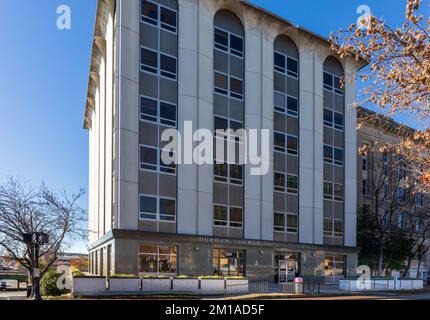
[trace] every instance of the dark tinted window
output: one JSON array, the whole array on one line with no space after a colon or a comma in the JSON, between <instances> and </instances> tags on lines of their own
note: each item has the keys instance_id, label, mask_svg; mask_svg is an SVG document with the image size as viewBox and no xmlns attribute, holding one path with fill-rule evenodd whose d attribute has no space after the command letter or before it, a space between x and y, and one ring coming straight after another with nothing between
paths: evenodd
<instances>
[{"instance_id":1,"label":"dark tinted window","mask_svg":"<svg viewBox=\"0 0 430 320\"><path fill-rule=\"evenodd\" d=\"M176 32L177 23L176 22L176 12L163 7L161 9L161 27L170 31L175 32Z\"/></svg>"},{"instance_id":2,"label":"dark tinted window","mask_svg":"<svg viewBox=\"0 0 430 320\"><path fill-rule=\"evenodd\" d=\"M142 11L143 19L144 21L154 25L157 25L158 13L157 5L144 0L142 2Z\"/></svg>"}]
</instances>

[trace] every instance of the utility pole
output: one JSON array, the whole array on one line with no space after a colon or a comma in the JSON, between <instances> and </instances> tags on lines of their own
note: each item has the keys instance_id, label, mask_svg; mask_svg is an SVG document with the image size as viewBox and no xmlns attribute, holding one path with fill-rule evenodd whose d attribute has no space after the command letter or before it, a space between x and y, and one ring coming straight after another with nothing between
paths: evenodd
<instances>
[{"instance_id":1,"label":"utility pole","mask_svg":"<svg viewBox=\"0 0 430 320\"><path fill-rule=\"evenodd\" d=\"M34 260L33 264L32 280L34 292L33 290L33 300L42 300L40 292L40 280L39 257L39 250L41 245L46 245L49 241L49 235L41 232L35 232L23 234L23 240L26 244L32 248Z\"/></svg>"}]
</instances>

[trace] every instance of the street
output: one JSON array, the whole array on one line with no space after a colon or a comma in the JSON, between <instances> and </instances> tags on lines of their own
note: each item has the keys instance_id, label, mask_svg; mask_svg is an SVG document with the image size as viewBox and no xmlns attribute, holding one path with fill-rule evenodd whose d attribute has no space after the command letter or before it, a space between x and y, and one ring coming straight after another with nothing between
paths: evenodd
<instances>
[{"instance_id":1,"label":"street","mask_svg":"<svg viewBox=\"0 0 430 320\"><path fill-rule=\"evenodd\" d=\"M26 298L26 291L0 291L0 300L22 300Z\"/></svg>"}]
</instances>

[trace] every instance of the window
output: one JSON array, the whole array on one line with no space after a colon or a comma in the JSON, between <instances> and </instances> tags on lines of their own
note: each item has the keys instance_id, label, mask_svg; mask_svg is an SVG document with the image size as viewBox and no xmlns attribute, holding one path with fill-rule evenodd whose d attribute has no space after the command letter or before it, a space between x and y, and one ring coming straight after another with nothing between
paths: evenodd
<instances>
[{"instance_id":1,"label":"window","mask_svg":"<svg viewBox=\"0 0 430 320\"><path fill-rule=\"evenodd\" d=\"M384 184L384 195L383 197L385 200L388 199L389 187L389 185L388 184Z\"/></svg>"},{"instance_id":2,"label":"window","mask_svg":"<svg viewBox=\"0 0 430 320\"><path fill-rule=\"evenodd\" d=\"M334 200L339 201L343 201L344 199L344 192L343 185L339 184L334 184Z\"/></svg>"},{"instance_id":3,"label":"window","mask_svg":"<svg viewBox=\"0 0 430 320\"><path fill-rule=\"evenodd\" d=\"M274 147L276 151L285 152L285 136L283 133L275 132L274 133Z\"/></svg>"},{"instance_id":4,"label":"window","mask_svg":"<svg viewBox=\"0 0 430 320\"><path fill-rule=\"evenodd\" d=\"M150 24L157 27L161 27L163 29L171 32L176 33L177 29L177 13L173 10L146 0L143 0L141 8L141 18L142 22Z\"/></svg>"},{"instance_id":5,"label":"window","mask_svg":"<svg viewBox=\"0 0 430 320\"><path fill-rule=\"evenodd\" d=\"M297 137L292 136L288 135L287 136L287 152L288 154L297 155L298 153L298 141Z\"/></svg>"},{"instance_id":6,"label":"window","mask_svg":"<svg viewBox=\"0 0 430 320\"><path fill-rule=\"evenodd\" d=\"M282 212L275 212L274 215L274 231L276 232L280 232L297 233L298 231L298 219L297 215L293 214L286 214Z\"/></svg>"},{"instance_id":7,"label":"window","mask_svg":"<svg viewBox=\"0 0 430 320\"><path fill-rule=\"evenodd\" d=\"M405 219L407 214L406 212L402 212L397 215L397 222L398 228L403 229L405 226Z\"/></svg>"},{"instance_id":8,"label":"window","mask_svg":"<svg viewBox=\"0 0 430 320\"><path fill-rule=\"evenodd\" d=\"M280 172L274 172L274 190L277 191L285 192L285 174Z\"/></svg>"},{"instance_id":9,"label":"window","mask_svg":"<svg viewBox=\"0 0 430 320\"><path fill-rule=\"evenodd\" d=\"M214 164L214 180L220 182L227 182L227 164Z\"/></svg>"},{"instance_id":10,"label":"window","mask_svg":"<svg viewBox=\"0 0 430 320\"><path fill-rule=\"evenodd\" d=\"M155 171L157 171L158 158L157 153L158 153L158 149L154 147L145 146L141 146L140 149L140 169Z\"/></svg>"},{"instance_id":11,"label":"window","mask_svg":"<svg viewBox=\"0 0 430 320\"><path fill-rule=\"evenodd\" d=\"M243 224L242 208L234 207L230 207L229 209L230 213L229 217L230 223L229 222L230 227L241 228L242 228Z\"/></svg>"},{"instance_id":12,"label":"window","mask_svg":"<svg viewBox=\"0 0 430 320\"><path fill-rule=\"evenodd\" d=\"M324 264L325 268L324 275L327 276L344 276L345 274L345 256L327 255L325 257Z\"/></svg>"},{"instance_id":13,"label":"window","mask_svg":"<svg viewBox=\"0 0 430 320\"><path fill-rule=\"evenodd\" d=\"M176 109L176 105L170 103L158 101L147 97L141 96L141 120L149 121L153 122L158 123L172 127L176 127L176 119L177 115Z\"/></svg>"},{"instance_id":14,"label":"window","mask_svg":"<svg viewBox=\"0 0 430 320\"><path fill-rule=\"evenodd\" d=\"M398 187L396 191L396 199L399 201L404 202L406 201L406 197L405 190L403 188L399 187Z\"/></svg>"},{"instance_id":15,"label":"window","mask_svg":"<svg viewBox=\"0 0 430 320\"><path fill-rule=\"evenodd\" d=\"M226 31L222 30L218 28L215 28L215 48L224 51L241 58L243 57L243 38L239 36Z\"/></svg>"},{"instance_id":16,"label":"window","mask_svg":"<svg viewBox=\"0 0 430 320\"><path fill-rule=\"evenodd\" d=\"M334 156L334 164L342 166L344 162L344 151L341 149L337 148L333 148Z\"/></svg>"},{"instance_id":17,"label":"window","mask_svg":"<svg viewBox=\"0 0 430 320\"><path fill-rule=\"evenodd\" d=\"M219 72L215 72L214 79L215 92L220 94L225 95L241 100L243 99L243 81L237 78L231 77L228 76Z\"/></svg>"},{"instance_id":18,"label":"window","mask_svg":"<svg viewBox=\"0 0 430 320\"><path fill-rule=\"evenodd\" d=\"M143 219L147 219L156 220L157 216L157 199L156 197L144 196L140 196L140 218Z\"/></svg>"},{"instance_id":19,"label":"window","mask_svg":"<svg viewBox=\"0 0 430 320\"><path fill-rule=\"evenodd\" d=\"M330 182L326 182L326 180L323 184L323 190L324 198L330 200L333 198L333 184Z\"/></svg>"},{"instance_id":20,"label":"window","mask_svg":"<svg viewBox=\"0 0 430 320\"><path fill-rule=\"evenodd\" d=\"M324 218L323 229L324 236L331 237L343 237L343 221L341 220L334 219L328 218Z\"/></svg>"},{"instance_id":21,"label":"window","mask_svg":"<svg viewBox=\"0 0 430 320\"><path fill-rule=\"evenodd\" d=\"M287 192L290 193L297 194L298 192L298 177L293 175L287 175Z\"/></svg>"},{"instance_id":22,"label":"window","mask_svg":"<svg viewBox=\"0 0 430 320\"><path fill-rule=\"evenodd\" d=\"M146 195L140 195L139 214L139 218L143 220L155 220L172 222L176 222L176 200L172 199L157 197Z\"/></svg>"},{"instance_id":23,"label":"window","mask_svg":"<svg viewBox=\"0 0 430 320\"><path fill-rule=\"evenodd\" d=\"M172 10L168 9L164 7L161 7L161 19L160 17L161 23L161 28L176 33L177 24L176 17L176 12Z\"/></svg>"},{"instance_id":24,"label":"window","mask_svg":"<svg viewBox=\"0 0 430 320\"><path fill-rule=\"evenodd\" d=\"M298 101L297 99L293 97L287 96L287 114L293 116L293 117L297 117L298 115Z\"/></svg>"},{"instance_id":25,"label":"window","mask_svg":"<svg viewBox=\"0 0 430 320\"><path fill-rule=\"evenodd\" d=\"M324 72L323 78L324 84L324 89L335 93L341 95L343 95L343 90L341 87L341 78L338 76L331 74L327 72Z\"/></svg>"},{"instance_id":26,"label":"window","mask_svg":"<svg viewBox=\"0 0 430 320\"><path fill-rule=\"evenodd\" d=\"M324 155L323 153L324 158L324 162L328 163L332 163L333 161L333 147L326 145L324 145Z\"/></svg>"},{"instance_id":27,"label":"window","mask_svg":"<svg viewBox=\"0 0 430 320\"><path fill-rule=\"evenodd\" d=\"M230 164L230 183L235 184L242 185L243 179L243 166L234 164Z\"/></svg>"},{"instance_id":28,"label":"window","mask_svg":"<svg viewBox=\"0 0 430 320\"><path fill-rule=\"evenodd\" d=\"M324 125L327 127L334 128L338 130L343 131L344 127L344 118L343 114L334 111L329 109L324 108L324 115L323 113L324 119Z\"/></svg>"},{"instance_id":29,"label":"window","mask_svg":"<svg viewBox=\"0 0 430 320\"><path fill-rule=\"evenodd\" d=\"M243 228L243 209L239 207L231 207L220 205L214 205L214 226L220 226L227 227L227 226L235 228Z\"/></svg>"},{"instance_id":30,"label":"window","mask_svg":"<svg viewBox=\"0 0 430 320\"><path fill-rule=\"evenodd\" d=\"M141 48L141 70L142 70L157 74L158 64L158 59L157 52L155 51L144 48Z\"/></svg>"},{"instance_id":31,"label":"window","mask_svg":"<svg viewBox=\"0 0 430 320\"><path fill-rule=\"evenodd\" d=\"M284 74L297 79L298 77L298 61L295 59L278 52L274 52L274 65L275 71L277 71Z\"/></svg>"},{"instance_id":32,"label":"window","mask_svg":"<svg viewBox=\"0 0 430 320\"><path fill-rule=\"evenodd\" d=\"M169 221L175 221L176 211L176 204L175 200L168 199L164 199L160 198L160 220Z\"/></svg>"},{"instance_id":33,"label":"window","mask_svg":"<svg viewBox=\"0 0 430 320\"><path fill-rule=\"evenodd\" d=\"M362 158L362 171L366 172L367 170L367 155L363 155Z\"/></svg>"},{"instance_id":34,"label":"window","mask_svg":"<svg viewBox=\"0 0 430 320\"><path fill-rule=\"evenodd\" d=\"M141 145L140 148L140 169L143 170L157 171L171 174L176 175L175 153L171 152L168 155L171 160L170 164L163 161L162 153L165 151L151 146Z\"/></svg>"},{"instance_id":35,"label":"window","mask_svg":"<svg viewBox=\"0 0 430 320\"><path fill-rule=\"evenodd\" d=\"M176 57L166 55L144 47L141 47L141 71L144 71L158 75L171 79L176 80L177 70L177 61Z\"/></svg>"},{"instance_id":36,"label":"window","mask_svg":"<svg viewBox=\"0 0 430 320\"><path fill-rule=\"evenodd\" d=\"M225 206L221 206L215 205L214 208L214 225L217 226L227 226L227 220L228 222L227 213L227 207Z\"/></svg>"},{"instance_id":37,"label":"window","mask_svg":"<svg viewBox=\"0 0 430 320\"><path fill-rule=\"evenodd\" d=\"M176 274L177 266L177 248L173 246L164 246L141 244L139 247L139 273L147 274L160 275L172 275Z\"/></svg>"},{"instance_id":38,"label":"window","mask_svg":"<svg viewBox=\"0 0 430 320\"><path fill-rule=\"evenodd\" d=\"M225 249L221 249L215 248L213 252L213 261L214 275L223 276L246 276L245 269L246 262L245 257L245 250Z\"/></svg>"}]
</instances>

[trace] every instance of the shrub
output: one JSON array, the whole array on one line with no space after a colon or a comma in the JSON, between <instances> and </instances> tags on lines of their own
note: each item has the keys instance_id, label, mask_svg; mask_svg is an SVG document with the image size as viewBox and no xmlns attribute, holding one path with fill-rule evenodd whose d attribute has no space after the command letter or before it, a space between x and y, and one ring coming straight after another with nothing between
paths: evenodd
<instances>
[{"instance_id":1,"label":"shrub","mask_svg":"<svg viewBox=\"0 0 430 320\"><path fill-rule=\"evenodd\" d=\"M76 277L80 277L85 276L84 273L81 272L77 267L73 266L70 267L70 272L72 276Z\"/></svg>"},{"instance_id":2,"label":"shrub","mask_svg":"<svg viewBox=\"0 0 430 320\"><path fill-rule=\"evenodd\" d=\"M53 269L49 269L45 274L41 280L40 285L41 293L46 296L59 296L61 295L69 292L70 291L66 289L62 289L58 288L57 283L58 279L63 275L63 273L59 273L55 270Z\"/></svg>"},{"instance_id":3,"label":"shrub","mask_svg":"<svg viewBox=\"0 0 430 320\"><path fill-rule=\"evenodd\" d=\"M111 275L111 278L137 278L137 276L133 274L115 274Z\"/></svg>"}]
</instances>

